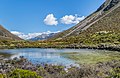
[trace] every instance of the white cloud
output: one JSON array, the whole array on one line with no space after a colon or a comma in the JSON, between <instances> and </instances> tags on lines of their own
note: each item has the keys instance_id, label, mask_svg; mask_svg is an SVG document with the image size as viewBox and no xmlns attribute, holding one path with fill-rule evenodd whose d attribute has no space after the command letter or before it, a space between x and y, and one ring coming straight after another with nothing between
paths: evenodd
<instances>
[{"instance_id":1,"label":"white cloud","mask_svg":"<svg viewBox=\"0 0 120 78\"><path fill-rule=\"evenodd\" d=\"M33 38L39 35L45 34L56 33L60 32L61 31L53 32L49 31L40 33L30 33L26 34L21 32L15 31L11 31L11 33L16 35L23 39L25 39L25 40Z\"/></svg>"},{"instance_id":2,"label":"white cloud","mask_svg":"<svg viewBox=\"0 0 120 78\"><path fill-rule=\"evenodd\" d=\"M11 31L12 34L19 35L23 34L23 33L16 31Z\"/></svg>"},{"instance_id":3,"label":"white cloud","mask_svg":"<svg viewBox=\"0 0 120 78\"><path fill-rule=\"evenodd\" d=\"M50 32L52 31L48 31L46 32L42 32L42 34L46 34L55 33L59 33L61 31Z\"/></svg>"},{"instance_id":4,"label":"white cloud","mask_svg":"<svg viewBox=\"0 0 120 78\"><path fill-rule=\"evenodd\" d=\"M65 15L65 16L61 18L61 23L66 24L76 24L83 20L85 17L86 16L83 16L79 17L76 13L73 17L73 15Z\"/></svg>"},{"instance_id":5,"label":"white cloud","mask_svg":"<svg viewBox=\"0 0 120 78\"><path fill-rule=\"evenodd\" d=\"M48 14L44 20L44 23L47 25L57 25L58 23L57 18L55 18L53 14Z\"/></svg>"},{"instance_id":6,"label":"white cloud","mask_svg":"<svg viewBox=\"0 0 120 78\"><path fill-rule=\"evenodd\" d=\"M41 33L30 33L26 34L21 32L15 31L11 31L11 33L16 35L20 37L21 38L26 40L27 39L33 38L37 36L43 34Z\"/></svg>"}]
</instances>

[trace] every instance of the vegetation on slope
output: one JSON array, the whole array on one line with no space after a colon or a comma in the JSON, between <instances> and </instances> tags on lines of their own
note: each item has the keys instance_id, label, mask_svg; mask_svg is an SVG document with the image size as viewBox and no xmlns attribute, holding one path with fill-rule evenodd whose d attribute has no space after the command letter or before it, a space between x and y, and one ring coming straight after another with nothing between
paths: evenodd
<instances>
[{"instance_id":1,"label":"vegetation on slope","mask_svg":"<svg viewBox=\"0 0 120 78\"><path fill-rule=\"evenodd\" d=\"M80 36L85 35L90 36L88 35L93 34L97 32L104 31L111 31L115 33L120 33L120 7L116 9L112 12L106 16L105 17L94 24L86 30L80 33Z\"/></svg>"},{"instance_id":2,"label":"vegetation on slope","mask_svg":"<svg viewBox=\"0 0 120 78\"><path fill-rule=\"evenodd\" d=\"M5 40L1 40L0 43L0 48L30 48L34 47L43 48L96 48L111 49L115 49L120 50L119 46L120 44L120 7L115 8L117 9L112 9L117 5L120 0L107 0L97 11L89 16L84 20L75 26L64 32L60 33L58 38L55 35L56 38L51 39L42 41L38 41L34 42L30 41L21 41ZM81 31L81 28L78 28L79 26L83 24L83 29L85 23L85 26L89 24L87 23L91 23L98 19L107 13L109 12L111 12L101 19L97 21L93 24L87 29L83 31ZM66 36L63 34L67 34L67 33L72 31L72 30L76 29L77 27L78 29L71 34L72 35L64 38L59 38L59 37L64 36ZM99 15L99 11L100 13L102 10L103 14L101 15ZM107 8L106 9L106 10L103 9ZM114 11L111 11L112 10Z\"/></svg>"},{"instance_id":3,"label":"vegetation on slope","mask_svg":"<svg viewBox=\"0 0 120 78\"><path fill-rule=\"evenodd\" d=\"M92 34L94 32L95 34L97 30L97 32L102 31L110 31L114 30L113 31L117 28L118 28L117 30L119 30L120 12L120 7L118 7L118 5L120 6L120 0L106 0L104 4L99 8L98 9L98 10L90 15L85 19L79 23L75 26L74 26L71 28L67 30L57 34L53 39L68 37L78 35L76 36L83 35ZM85 29L86 31L84 31ZM87 30L86 29L87 27Z\"/></svg>"},{"instance_id":4,"label":"vegetation on slope","mask_svg":"<svg viewBox=\"0 0 120 78\"><path fill-rule=\"evenodd\" d=\"M91 34L88 38L79 36L68 37L68 38L63 39L49 40L39 41L33 42L35 41L18 41L4 40L0 41L0 48L104 48L102 49L106 48L110 48L109 49L113 47L114 48L119 48L120 40L120 33L115 33L111 31L101 31L99 32L94 33L96 34Z\"/></svg>"}]
</instances>

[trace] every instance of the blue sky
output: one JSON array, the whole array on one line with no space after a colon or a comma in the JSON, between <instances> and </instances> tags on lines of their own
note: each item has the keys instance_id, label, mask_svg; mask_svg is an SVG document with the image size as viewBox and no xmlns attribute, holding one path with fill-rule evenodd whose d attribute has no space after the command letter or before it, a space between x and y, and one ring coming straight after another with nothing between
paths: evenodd
<instances>
[{"instance_id":1,"label":"blue sky","mask_svg":"<svg viewBox=\"0 0 120 78\"><path fill-rule=\"evenodd\" d=\"M6 28L11 31L18 31L26 34L29 33L41 32L52 31L52 32L56 31L60 31L65 30L73 26L79 21L83 19L83 17L85 17L87 16L96 10L105 0L0 0L0 24L1 24ZM66 20L67 19L69 20Z\"/></svg>"}]
</instances>

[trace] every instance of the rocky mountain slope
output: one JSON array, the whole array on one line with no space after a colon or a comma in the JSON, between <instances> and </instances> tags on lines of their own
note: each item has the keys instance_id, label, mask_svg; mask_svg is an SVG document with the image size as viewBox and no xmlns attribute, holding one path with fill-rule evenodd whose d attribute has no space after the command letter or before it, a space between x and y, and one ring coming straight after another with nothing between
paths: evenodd
<instances>
[{"instance_id":1,"label":"rocky mountain slope","mask_svg":"<svg viewBox=\"0 0 120 78\"><path fill-rule=\"evenodd\" d=\"M67 30L57 34L57 35L52 38L53 39L62 39L67 37L76 36L90 36L91 34L95 34L96 32L105 31L109 31L116 32L116 33L120 32L120 0L107 0L96 10L98 11L96 11L90 15L85 19L79 23L75 26Z\"/></svg>"},{"instance_id":2,"label":"rocky mountain slope","mask_svg":"<svg viewBox=\"0 0 120 78\"><path fill-rule=\"evenodd\" d=\"M15 35L14 35L7 30L1 25L0 26L0 40L22 40L22 39Z\"/></svg>"}]
</instances>

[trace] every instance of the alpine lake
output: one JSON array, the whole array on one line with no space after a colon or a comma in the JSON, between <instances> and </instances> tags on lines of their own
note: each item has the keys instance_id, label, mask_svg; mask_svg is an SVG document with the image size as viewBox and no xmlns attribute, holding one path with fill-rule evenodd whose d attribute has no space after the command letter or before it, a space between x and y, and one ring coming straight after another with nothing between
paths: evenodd
<instances>
[{"instance_id":1,"label":"alpine lake","mask_svg":"<svg viewBox=\"0 0 120 78\"><path fill-rule=\"evenodd\" d=\"M23 56L23 57L28 59L28 60L34 64L49 64L58 65L71 66L69 65L75 66L79 66L81 64L95 64L99 62L102 62L114 60L120 60L120 52L116 51L99 50L91 49L62 49L48 48L42 49L44 48L25 48L21 49L6 49L0 50L0 55L2 55L6 57L6 58L13 59L13 58Z\"/></svg>"}]
</instances>

